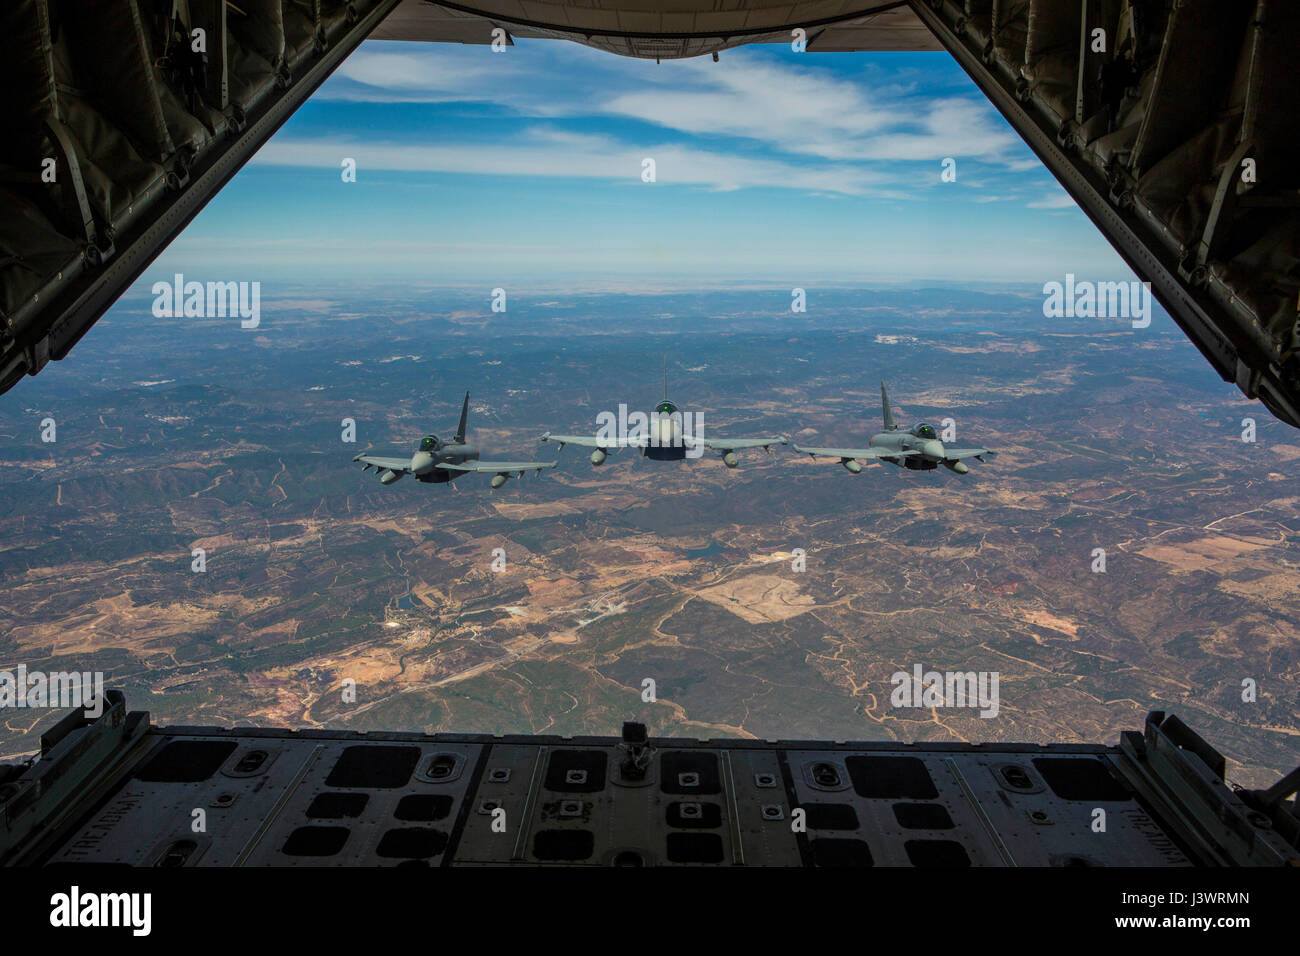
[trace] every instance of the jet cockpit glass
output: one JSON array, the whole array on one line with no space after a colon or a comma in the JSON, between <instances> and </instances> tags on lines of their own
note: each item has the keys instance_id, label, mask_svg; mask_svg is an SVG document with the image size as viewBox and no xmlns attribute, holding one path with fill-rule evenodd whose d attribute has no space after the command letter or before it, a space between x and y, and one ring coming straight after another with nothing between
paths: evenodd
<instances>
[{"instance_id":1,"label":"jet cockpit glass","mask_svg":"<svg viewBox=\"0 0 1300 956\"><path fill-rule=\"evenodd\" d=\"M916 428L916 435L920 438L929 440L937 437L935 429L927 423L921 423Z\"/></svg>"},{"instance_id":2,"label":"jet cockpit glass","mask_svg":"<svg viewBox=\"0 0 1300 956\"><path fill-rule=\"evenodd\" d=\"M438 438L434 434L426 437L421 442L420 447L420 451L431 452L438 447Z\"/></svg>"}]
</instances>

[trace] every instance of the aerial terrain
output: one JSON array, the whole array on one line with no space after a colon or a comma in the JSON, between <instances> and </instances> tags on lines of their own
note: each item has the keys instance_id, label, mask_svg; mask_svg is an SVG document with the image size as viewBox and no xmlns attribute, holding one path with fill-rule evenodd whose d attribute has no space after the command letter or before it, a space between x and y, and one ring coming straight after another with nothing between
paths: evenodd
<instances>
[{"instance_id":1,"label":"aerial terrain","mask_svg":"<svg viewBox=\"0 0 1300 956\"><path fill-rule=\"evenodd\" d=\"M99 671L158 723L611 735L624 719L644 719L653 734L722 737L1113 743L1152 710L1174 711L1229 758L1229 779L1250 787L1270 784L1300 756L1300 545L1299 436L1220 380L1163 313L1145 330L1122 320L1045 318L1036 288L921 285L808 290L808 312L791 313L790 287L602 292L512 288L508 312L492 312L490 288L311 286L263 288L261 322L154 317L147 284L123 298L68 358L0 400L0 669ZM880 426L879 382L887 380L900 422L953 420L959 444L993 447L1000 455L963 476L867 464L859 475L783 448L742 452L735 471L710 454L681 463L649 461L623 450L595 469L582 449L537 444L543 431L594 432L598 412L649 408L662 397L663 354L669 355L669 395L714 437L784 434L803 445L862 446ZM489 458L559 458L559 468L490 490L487 476L465 476L450 486L381 484L350 461L357 452L407 456L424 434L451 435L465 390L471 391L469 437ZM891 674L914 667L1000 674L1000 710L891 707ZM33 752L58 710L0 710L0 759ZM41 441L43 419L57 422L57 441ZM1255 419L1255 441L1242 441L1243 418ZM206 571L191 570L195 548L205 552Z\"/></svg>"}]
</instances>

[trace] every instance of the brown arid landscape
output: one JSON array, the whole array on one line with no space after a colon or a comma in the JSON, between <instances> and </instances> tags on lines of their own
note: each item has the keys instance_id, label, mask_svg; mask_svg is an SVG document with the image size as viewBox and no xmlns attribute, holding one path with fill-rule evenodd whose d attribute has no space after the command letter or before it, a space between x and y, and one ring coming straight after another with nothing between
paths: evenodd
<instances>
[{"instance_id":1,"label":"brown arid landscape","mask_svg":"<svg viewBox=\"0 0 1300 956\"><path fill-rule=\"evenodd\" d=\"M655 340L598 326L612 305L595 296L557 315L503 319L455 300L362 322L317 316L326 299L285 315L258 340L202 329L160 369L141 345L158 332L128 300L79 350L84 379L50 374L9 396L0 416L4 479L0 517L0 668L97 671L161 723L611 735L625 718L645 719L654 735L1112 743L1154 709L1175 712L1228 757L1230 781L1264 786L1300 762L1300 491L1293 473L1300 437L1216 379L1176 329L1042 320L1031 299L949 293L926 311L855 310L850 293L833 317L792 327L729 301L709 305L707 326L691 320L688 302L620 296L619 308L681 317L658 325ZM702 414L712 437L782 434L801 444L863 446L880 424L878 381L888 379L900 422L953 420L960 440L999 451L967 476L866 465L859 475L783 448L744 451L735 471L710 454L695 462L655 462L623 450L595 469L582 449L537 445L543 430L590 430L598 411L656 402L667 349L673 400ZM489 456L559 458L559 468L491 491L483 475L436 487L406 480L385 488L349 460L360 450L406 455L423 434L450 432L465 388L472 390L469 437ZM927 670L998 673L1001 706L991 719L970 708L895 708L890 676L920 664ZM0 709L0 757L32 753L57 710ZM60 422L57 443L41 444L38 425L48 415ZM358 443L340 441L342 419L356 421ZM1242 418L1257 420L1257 440L1242 442ZM190 570L195 548L204 550L206 571Z\"/></svg>"}]
</instances>

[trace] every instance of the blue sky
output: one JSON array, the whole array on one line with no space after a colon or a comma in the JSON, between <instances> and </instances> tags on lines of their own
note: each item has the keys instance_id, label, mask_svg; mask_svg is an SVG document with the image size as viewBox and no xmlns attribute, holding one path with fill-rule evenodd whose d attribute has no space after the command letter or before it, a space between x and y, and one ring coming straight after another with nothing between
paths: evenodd
<instances>
[{"instance_id":1,"label":"blue sky","mask_svg":"<svg viewBox=\"0 0 1300 956\"><path fill-rule=\"evenodd\" d=\"M659 63L618 57L562 41L526 40L498 54L483 46L366 42L307 102L141 278L148 282L182 270L195 278L413 281L428 284L555 282L602 288L648 282L664 287L753 281L785 284L926 279L1041 283L1065 275L1128 279L1132 273L946 53L798 54L785 45L747 47L704 58ZM357 182L341 181L343 159L357 160ZM956 182L941 182L942 160L956 159ZM655 159L657 182L642 182L643 159Z\"/></svg>"}]
</instances>

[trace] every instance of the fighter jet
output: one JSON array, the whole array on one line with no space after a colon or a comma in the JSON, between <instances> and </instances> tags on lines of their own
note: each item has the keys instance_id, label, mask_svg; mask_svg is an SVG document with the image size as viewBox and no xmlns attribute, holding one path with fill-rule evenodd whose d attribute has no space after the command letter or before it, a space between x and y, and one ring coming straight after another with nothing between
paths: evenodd
<instances>
[{"instance_id":1,"label":"fighter jet","mask_svg":"<svg viewBox=\"0 0 1300 956\"><path fill-rule=\"evenodd\" d=\"M379 472L380 483L389 486L409 473L422 483L448 483L467 473L495 473L490 483L493 489L499 488L506 483L512 472L521 478L526 470L535 470L539 475L542 468L555 468L557 461L479 461L479 449L465 443L469 395L467 391L457 430L452 440L446 442L433 433L422 439L411 458L386 457L358 454L352 461L364 463L363 473L373 468Z\"/></svg>"},{"instance_id":2,"label":"fighter jet","mask_svg":"<svg viewBox=\"0 0 1300 956\"><path fill-rule=\"evenodd\" d=\"M858 459L883 461L912 470L933 470L940 464L957 474L967 474L969 469L962 459L974 458L981 461L995 457L997 453L984 448L947 448L938 438L935 428L927 423L921 422L909 428L900 428L895 422L884 382L881 382L884 431L873 436L867 449L810 447L793 446L796 451L812 456L839 457L843 466L851 473L856 474L863 469Z\"/></svg>"},{"instance_id":3,"label":"fighter jet","mask_svg":"<svg viewBox=\"0 0 1300 956\"><path fill-rule=\"evenodd\" d=\"M593 436L558 435L547 432L540 437L541 442L557 442L561 449L567 444L593 448L589 459L595 467L603 464L609 452L621 448L632 447L641 448L643 457L663 461L700 457L705 449L717 450L728 469L737 467L739 462L736 451L760 446L770 453L771 446L788 444L788 439L782 436L729 439L704 439L701 434L702 421L691 413L683 413L668 397L667 362L665 358L664 397L649 416L639 412L627 414L625 405L620 405L618 417L609 411L597 417L601 425L601 433Z\"/></svg>"}]
</instances>

